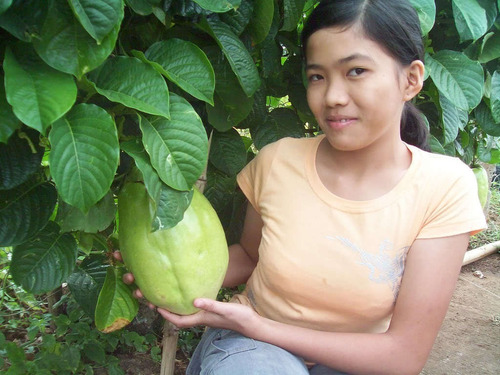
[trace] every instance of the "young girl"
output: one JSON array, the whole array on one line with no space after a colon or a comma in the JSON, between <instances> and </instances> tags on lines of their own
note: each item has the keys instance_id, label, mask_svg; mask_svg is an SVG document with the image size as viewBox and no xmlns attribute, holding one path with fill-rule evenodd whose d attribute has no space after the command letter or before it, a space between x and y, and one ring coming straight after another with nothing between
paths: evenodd
<instances>
[{"instance_id":1,"label":"young girl","mask_svg":"<svg viewBox=\"0 0 500 375\"><path fill-rule=\"evenodd\" d=\"M426 152L426 132L420 116L410 102L422 89L424 72L422 39L417 14L406 0L336 0L322 2L311 15L302 35L308 85L308 103L324 134L313 138L283 139L265 147L238 177L238 182L249 201L241 242L230 247L230 262L224 285L232 287L246 282L246 289L228 304L200 298L193 303L203 311L189 316L179 316L158 308L163 316L178 327L209 326L193 356L187 374L371 374L418 374L424 366L449 304L470 236L485 227L485 219L478 200L475 178L469 168L458 159Z\"/></svg>"}]
</instances>

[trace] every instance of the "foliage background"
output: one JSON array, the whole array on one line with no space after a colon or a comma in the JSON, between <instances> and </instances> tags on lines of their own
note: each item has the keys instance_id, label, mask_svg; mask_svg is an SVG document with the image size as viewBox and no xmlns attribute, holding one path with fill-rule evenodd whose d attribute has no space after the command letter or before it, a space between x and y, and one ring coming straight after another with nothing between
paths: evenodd
<instances>
[{"instance_id":1,"label":"foliage background","mask_svg":"<svg viewBox=\"0 0 500 375\"><path fill-rule=\"evenodd\" d=\"M314 136L319 129L306 104L299 39L302 22L318 1L309 0L0 0L0 60L2 64L0 92L0 246L4 249L2 313L6 312L3 302L14 295L27 292L36 297L57 292L67 283L64 296L49 303L70 314L73 307L104 331L122 316L130 320L136 315L138 306L121 280L122 267L112 261L111 252L117 248L116 196L133 165L142 172L149 193L156 205L156 229L173 227L182 217L183 208L175 215L169 214L179 206L207 167L205 194L218 213L230 244L239 238L245 201L237 188L235 176L261 147L282 137ZM424 88L415 102L427 119L432 136L432 151L457 156L472 167L480 162L498 165L500 158L500 0L410 0L419 13L426 47L426 79ZM0 350L11 353L10 363L25 363L14 361L16 350L0 339ZM80 371L86 359L77 358L67 371Z\"/></svg>"}]
</instances>

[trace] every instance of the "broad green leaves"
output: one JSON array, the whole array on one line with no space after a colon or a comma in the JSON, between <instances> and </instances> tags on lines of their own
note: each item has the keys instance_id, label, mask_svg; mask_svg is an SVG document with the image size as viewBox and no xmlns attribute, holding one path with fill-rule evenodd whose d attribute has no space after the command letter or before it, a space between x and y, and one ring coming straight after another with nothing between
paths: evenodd
<instances>
[{"instance_id":1,"label":"broad green leaves","mask_svg":"<svg viewBox=\"0 0 500 375\"><path fill-rule=\"evenodd\" d=\"M143 141L145 148L151 159L152 164L162 181L174 189L186 191L190 190L205 168L207 158L208 142L201 119L188 102L180 96L172 94L170 100L171 120L160 117L152 118L140 117L140 127L143 134Z\"/></svg>"},{"instance_id":2,"label":"broad green leaves","mask_svg":"<svg viewBox=\"0 0 500 375\"><path fill-rule=\"evenodd\" d=\"M284 16L284 22L282 26L282 30L288 31L292 31L296 28L297 24L302 16L302 12L306 1L304 0L283 0Z\"/></svg>"},{"instance_id":3,"label":"broad green leaves","mask_svg":"<svg viewBox=\"0 0 500 375\"><path fill-rule=\"evenodd\" d=\"M69 3L75 15L87 32L100 44L105 37L110 33L116 24L120 22L123 17L123 2L120 0L69 0Z\"/></svg>"},{"instance_id":4,"label":"broad green leaves","mask_svg":"<svg viewBox=\"0 0 500 375\"><path fill-rule=\"evenodd\" d=\"M40 184L28 182L9 190L1 192L2 197L0 201L0 246L12 246L20 244L36 235L47 223L54 209L57 199L57 192L53 185L48 182Z\"/></svg>"},{"instance_id":5,"label":"broad green leaves","mask_svg":"<svg viewBox=\"0 0 500 375\"><path fill-rule=\"evenodd\" d=\"M434 0L410 0L410 2L417 12L419 17L422 31L422 35L427 35L433 27L435 22L436 12L436 5Z\"/></svg>"},{"instance_id":6,"label":"broad green leaves","mask_svg":"<svg viewBox=\"0 0 500 375\"><path fill-rule=\"evenodd\" d=\"M201 100L203 100L213 105L213 94L215 86L215 78L213 69L210 62L203 51L199 47L192 43L184 41L180 39L173 38L168 40L155 43L146 51L145 56L148 60L155 63L158 70L171 81L188 93Z\"/></svg>"},{"instance_id":7,"label":"broad green leaves","mask_svg":"<svg viewBox=\"0 0 500 375\"><path fill-rule=\"evenodd\" d=\"M229 11L233 9L237 9L241 2L241 0L193 0L205 9L218 13L223 13Z\"/></svg>"},{"instance_id":8,"label":"broad green leaves","mask_svg":"<svg viewBox=\"0 0 500 375\"><path fill-rule=\"evenodd\" d=\"M273 21L274 9L274 1L261 0L257 0L254 4L253 14L249 25L249 30L253 40L256 44L261 43L265 39L268 34L271 27Z\"/></svg>"},{"instance_id":9,"label":"broad green leaves","mask_svg":"<svg viewBox=\"0 0 500 375\"><path fill-rule=\"evenodd\" d=\"M95 32L95 36L102 39L98 42L94 39L74 16L69 6L64 2L54 2L43 26L40 37L34 41L34 46L40 56L49 65L58 70L75 75L78 79L84 74L94 69L105 61L112 51L115 45L120 27L120 23L124 12L113 17L115 23L104 25L104 29ZM84 12L81 7L78 8L83 18ZM105 1L100 1L99 5L104 6ZM96 24L86 24L90 28ZM106 35L101 34L109 28ZM75 0L73 5L77 6L78 2Z\"/></svg>"},{"instance_id":10,"label":"broad green leaves","mask_svg":"<svg viewBox=\"0 0 500 375\"><path fill-rule=\"evenodd\" d=\"M454 105L463 110L469 111L477 106L481 100L483 92L484 80L484 73L480 64L476 61L471 60L462 53L442 50L432 56L426 55L426 65L430 70L430 75L440 92L446 96Z\"/></svg>"},{"instance_id":11,"label":"broad green leaves","mask_svg":"<svg viewBox=\"0 0 500 375\"><path fill-rule=\"evenodd\" d=\"M67 279L68 286L76 300L82 308L89 316L94 317L95 310L97 303L98 297L104 283L109 265L105 261L104 256L92 256L84 260Z\"/></svg>"},{"instance_id":12,"label":"broad green leaves","mask_svg":"<svg viewBox=\"0 0 500 375\"><path fill-rule=\"evenodd\" d=\"M112 101L120 103L128 107L136 109L143 112L168 118L170 117L169 108L169 92L165 81L160 74L151 66L134 57L126 57L122 56L109 59L100 67L89 74L89 78L93 83L98 92Z\"/></svg>"},{"instance_id":13,"label":"broad green leaves","mask_svg":"<svg viewBox=\"0 0 500 375\"><path fill-rule=\"evenodd\" d=\"M232 31L229 26L222 22L215 19L208 19L204 27L214 38L222 50L242 87L247 96L251 96L259 87L261 83L257 69L251 56L241 41Z\"/></svg>"},{"instance_id":14,"label":"broad green leaves","mask_svg":"<svg viewBox=\"0 0 500 375\"><path fill-rule=\"evenodd\" d=\"M75 239L68 233L60 233L58 225L53 222L49 222L42 232L35 238L18 246L14 247L12 261L10 268L14 281L26 290L36 294L47 292L52 290L61 285L72 272L75 266L77 251L77 247Z\"/></svg>"},{"instance_id":15,"label":"broad green leaves","mask_svg":"<svg viewBox=\"0 0 500 375\"><path fill-rule=\"evenodd\" d=\"M12 107L14 114L24 123L44 134L48 126L67 112L75 102L77 90L73 78L66 74L49 67L35 54L30 45L17 44L15 49L6 49L4 64L6 97L8 102Z\"/></svg>"},{"instance_id":16,"label":"broad green leaves","mask_svg":"<svg viewBox=\"0 0 500 375\"><path fill-rule=\"evenodd\" d=\"M119 149L116 129L113 119L101 108L91 104L78 104L63 118L54 123L49 136L52 147L50 158L51 172L59 192L64 201L78 208L85 213L106 194L113 180L118 163L119 155Z\"/></svg>"},{"instance_id":17,"label":"broad green leaves","mask_svg":"<svg viewBox=\"0 0 500 375\"><path fill-rule=\"evenodd\" d=\"M500 124L500 71L495 71L492 78L491 83L491 110L493 117L494 121L498 124Z\"/></svg>"},{"instance_id":18,"label":"broad green leaves","mask_svg":"<svg viewBox=\"0 0 500 375\"><path fill-rule=\"evenodd\" d=\"M0 190L6 190L11 189L25 182L39 169L43 154L43 148L38 145L38 132L28 129L24 132L19 132L11 137L6 145L0 143Z\"/></svg>"},{"instance_id":19,"label":"broad green leaves","mask_svg":"<svg viewBox=\"0 0 500 375\"><path fill-rule=\"evenodd\" d=\"M497 13L497 9L495 5L492 1L482 0L452 0L453 11L455 22L461 41L470 40L477 40L486 33L493 23L496 18Z\"/></svg>"}]
</instances>

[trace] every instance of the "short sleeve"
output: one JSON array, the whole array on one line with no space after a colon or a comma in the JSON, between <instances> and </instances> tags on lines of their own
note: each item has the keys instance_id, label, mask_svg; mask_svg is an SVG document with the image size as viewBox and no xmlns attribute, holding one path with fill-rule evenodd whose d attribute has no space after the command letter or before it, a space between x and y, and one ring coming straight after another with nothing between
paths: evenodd
<instances>
[{"instance_id":1,"label":"short sleeve","mask_svg":"<svg viewBox=\"0 0 500 375\"><path fill-rule=\"evenodd\" d=\"M249 201L258 213L261 214L259 203L262 190L264 189L266 180L269 173L279 145L279 141L274 143L267 145L261 149L253 160L249 162L237 176L237 181L239 186Z\"/></svg>"},{"instance_id":2,"label":"short sleeve","mask_svg":"<svg viewBox=\"0 0 500 375\"><path fill-rule=\"evenodd\" d=\"M425 222L417 238L432 238L450 236L468 232L472 235L481 231L487 227L486 220L479 200L476 179L471 169L461 162L455 164L456 168L450 177L445 170L435 187L431 205Z\"/></svg>"}]
</instances>

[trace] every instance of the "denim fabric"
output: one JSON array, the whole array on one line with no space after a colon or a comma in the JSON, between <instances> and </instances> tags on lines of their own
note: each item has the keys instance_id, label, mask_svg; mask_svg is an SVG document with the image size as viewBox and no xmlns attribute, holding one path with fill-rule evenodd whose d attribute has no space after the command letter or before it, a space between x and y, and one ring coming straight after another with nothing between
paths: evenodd
<instances>
[{"instance_id":1,"label":"denim fabric","mask_svg":"<svg viewBox=\"0 0 500 375\"><path fill-rule=\"evenodd\" d=\"M348 375L317 364L309 370L303 359L285 350L270 344L248 338L234 331L209 328L204 334L193 355L185 375L305 375Z\"/></svg>"}]
</instances>

